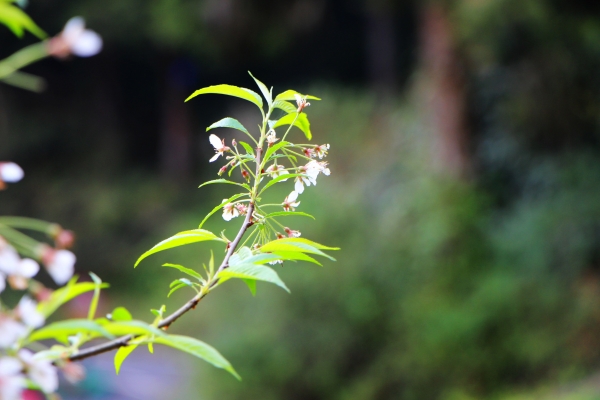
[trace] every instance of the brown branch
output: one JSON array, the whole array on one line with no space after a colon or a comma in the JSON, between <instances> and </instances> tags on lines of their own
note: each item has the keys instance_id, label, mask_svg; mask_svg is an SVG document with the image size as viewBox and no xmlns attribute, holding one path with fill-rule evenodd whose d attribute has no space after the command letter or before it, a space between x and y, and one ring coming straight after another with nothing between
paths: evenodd
<instances>
[{"instance_id":1,"label":"brown branch","mask_svg":"<svg viewBox=\"0 0 600 400\"><path fill-rule=\"evenodd\" d=\"M130 341L138 337L131 334L101 344L83 349L67 358L71 361L77 361L123 347L128 345ZM241 227L234 240L230 243L224 258L216 273L217 274L229 266L229 259L233 254L248 228L252 226L252 216L255 206L254 202L250 202L244 222ZM169 326L186 313L195 308L200 301L205 297L208 292L200 292L176 311L169 315L158 324L157 328L166 330ZM259 179L260 169L262 148L257 148L256 159L256 179ZM212 287L218 283L218 278L209 286Z\"/></svg>"}]
</instances>

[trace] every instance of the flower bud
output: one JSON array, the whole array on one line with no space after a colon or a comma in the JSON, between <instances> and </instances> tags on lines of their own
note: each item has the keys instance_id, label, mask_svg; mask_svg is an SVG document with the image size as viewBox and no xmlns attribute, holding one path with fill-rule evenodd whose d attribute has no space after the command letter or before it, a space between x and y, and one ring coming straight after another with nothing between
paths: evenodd
<instances>
[{"instance_id":1,"label":"flower bud","mask_svg":"<svg viewBox=\"0 0 600 400\"><path fill-rule=\"evenodd\" d=\"M232 146L235 147L237 146L237 143L235 139L232 139Z\"/></svg>"}]
</instances>

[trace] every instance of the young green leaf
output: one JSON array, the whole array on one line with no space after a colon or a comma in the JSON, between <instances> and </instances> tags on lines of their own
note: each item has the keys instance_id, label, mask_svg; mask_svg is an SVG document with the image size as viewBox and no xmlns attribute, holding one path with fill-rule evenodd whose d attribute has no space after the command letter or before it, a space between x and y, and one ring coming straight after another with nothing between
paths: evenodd
<instances>
[{"instance_id":1,"label":"young green leaf","mask_svg":"<svg viewBox=\"0 0 600 400\"><path fill-rule=\"evenodd\" d=\"M198 279L199 280L203 280L202 275L195 271L191 269L177 264L166 263L161 266L166 267L174 268L188 275Z\"/></svg>"},{"instance_id":2,"label":"young green leaf","mask_svg":"<svg viewBox=\"0 0 600 400\"><path fill-rule=\"evenodd\" d=\"M77 277L75 277L67 283L67 285L53 292L48 300L41 302L38 306L38 311L44 315L47 318L62 305L74 298L84 293L94 290L97 285L92 282L86 282L76 283ZM109 284L103 282L100 286L101 289L108 288Z\"/></svg>"},{"instance_id":3,"label":"young green leaf","mask_svg":"<svg viewBox=\"0 0 600 400\"><path fill-rule=\"evenodd\" d=\"M220 94L232 96L244 99L253 103L261 109L263 108L263 104L262 99L257 93L249 89L239 87L225 84L221 84L207 87L197 90L184 101L186 102L199 95L204 94Z\"/></svg>"},{"instance_id":4,"label":"young green leaf","mask_svg":"<svg viewBox=\"0 0 600 400\"><path fill-rule=\"evenodd\" d=\"M190 337L178 335L169 335L164 337L158 337L154 339L155 343L166 345L188 353L204 360L215 366L215 367L224 369L229 372L239 380L241 380L240 376L236 372L228 361L215 349L209 345L199 340Z\"/></svg>"},{"instance_id":5,"label":"young green leaf","mask_svg":"<svg viewBox=\"0 0 600 400\"><path fill-rule=\"evenodd\" d=\"M235 265L223 270L219 273L220 283L222 283L233 278L258 280L272 283L280 287L289 292L289 290L273 269L262 265L242 263L244 264Z\"/></svg>"},{"instance_id":6,"label":"young green leaf","mask_svg":"<svg viewBox=\"0 0 600 400\"><path fill-rule=\"evenodd\" d=\"M40 39L45 39L48 35L33 22L29 16L19 8L11 4L11 2L0 2L0 23L6 25L17 37L22 37L25 30L29 31Z\"/></svg>"},{"instance_id":7,"label":"young green leaf","mask_svg":"<svg viewBox=\"0 0 600 400\"><path fill-rule=\"evenodd\" d=\"M132 316L128 310L126 308L122 307L116 307L110 315L110 318L114 321L130 321L132 320Z\"/></svg>"},{"instance_id":8,"label":"young green leaf","mask_svg":"<svg viewBox=\"0 0 600 400\"><path fill-rule=\"evenodd\" d=\"M209 181L205 182L198 187L199 188L200 188L207 185L214 184L222 183L225 184L230 184L239 186L243 187L248 190L252 190L251 189L249 185L244 183L244 184L224 179L216 179Z\"/></svg>"},{"instance_id":9,"label":"young green leaf","mask_svg":"<svg viewBox=\"0 0 600 400\"><path fill-rule=\"evenodd\" d=\"M270 218L288 216L302 216L312 218L314 221L315 217L307 213L302 212L290 211L278 211L280 212L276 212L270 213L266 215L265 216L266 219Z\"/></svg>"},{"instance_id":10,"label":"young green leaf","mask_svg":"<svg viewBox=\"0 0 600 400\"><path fill-rule=\"evenodd\" d=\"M247 153L252 155L253 157L254 155L254 149L247 143L242 141L238 142L242 145L247 152Z\"/></svg>"},{"instance_id":11,"label":"young green leaf","mask_svg":"<svg viewBox=\"0 0 600 400\"><path fill-rule=\"evenodd\" d=\"M285 239L280 239L281 242L290 243L301 243L309 245L321 250L340 250L340 248L338 247L332 247L326 246L310 240L303 238L283 238Z\"/></svg>"},{"instance_id":12,"label":"young green leaf","mask_svg":"<svg viewBox=\"0 0 600 400\"><path fill-rule=\"evenodd\" d=\"M307 253L315 254L320 255L335 261L335 259L319 250L318 248L310 244L296 241L292 241L296 238L286 238L275 240L263 245L259 250L264 253L292 252ZM330 250L334 250L336 248L327 248ZM313 243L313 242L307 241Z\"/></svg>"},{"instance_id":13,"label":"young green leaf","mask_svg":"<svg viewBox=\"0 0 600 400\"><path fill-rule=\"evenodd\" d=\"M256 280L248 279L243 279L244 283L245 282L249 289L252 295L252 296L256 296Z\"/></svg>"},{"instance_id":14,"label":"young green leaf","mask_svg":"<svg viewBox=\"0 0 600 400\"><path fill-rule=\"evenodd\" d=\"M314 96L308 95L304 95L294 90L286 90L276 96L275 100L283 100L294 101L296 100L295 96L296 94L306 98L306 99L311 100L322 100L319 98Z\"/></svg>"},{"instance_id":15,"label":"young green leaf","mask_svg":"<svg viewBox=\"0 0 600 400\"><path fill-rule=\"evenodd\" d=\"M48 339L54 339L63 343L68 343L68 337L80 333L85 333L90 334L93 336L102 336L111 339L115 338L112 333L96 322L85 319L71 319L55 322L47 325L33 332L28 338L28 342L31 342Z\"/></svg>"},{"instance_id":16,"label":"young green leaf","mask_svg":"<svg viewBox=\"0 0 600 400\"><path fill-rule=\"evenodd\" d=\"M90 276L95 284L94 294L90 303L88 313L88 319L93 320L95 316L96 311L99 300L102 281L95 273L89 272Z\"/></svg>"},{"instance_id":17,"label":"young green leaf","mask_svg":"<svg viewBox=\"0 0 600 400\"><path fill-rule=\"evenodd\" d=\"M114 359L114 363L116 374L118 375L122 364L129 354L135 350L138 345L130 345L128 346L120 347L115 354Z\"/></svg>"},{"instance_id":18,"label":"young green leaf","mask_svg":"<svg viewBox=\"0 0 600 400\"><path fill-rule=\"evenodd\" d=\"M285 175L281 175L276 178L275 178L270 181L268 181L266 185L260 190L259 195L261 194L270 187L279 182L286 179L293 178L299 176L307 176L304 174L283 174Z\"/></svg>"},{"instance_id":19,"label":"young green leaf","mask_svg":"<svg viewBox=\"0 0 600 400\"><path fill-rule=\"evenodd\" d=\"M266 152L265 151L264 159L268 161L271 156L273 154L278 150L283 147L289 145L290 143L286 141L282 141L268 148Z\"/></svg>"},{"instance_id":20,"label":"young green leaf","mask_svg":"<svg viewBox=\"0 0 600 400\"><path fill-rule=\"evenodd\" d=\"M271 253L280 259L285 260L289 260L293 261L297 260L302 261L306 261L322 266L322 264L313 258L304 253L300 252L278 251L275 253Z\"/></svg>"},{"instance_id":21,"label":"young green leaf","mask_svg":"<svg viewBox=\"0 0 600 400\"><path fill-rule=\"evenodd\" d=\"M254 77L250 71L247 71L254 80L255 81L266 100L269 107L270 107L273 101L272 102L272 97L271 93L266 86L261 81Z\"/></svg>"},{"instance_id":22,"label":"young green leaf","mask_svg":"<svg viewBox=\"0 0 600 400\"><path fill-rule=\"evenodd\" d=\"M214 208L206 216L199 225L199 229L202 228L203 224L215 213L225 206L227 204L239 198L248 195L245 193L242 193L234 195Z\"/></svg>"},{"instance_id":23,"label":"young green leaf","mask_svg":"<svg viewBox=\"0 0 600 400\"><path fill-rule=\"evenodd\" d=\"M184 245L210 240L223 241L210 231L199 229L191 230L180 232L173 236L160 242L139 257L134 266L137 267L142 260L151 255L161 251Z\"/></svg>"},{"instance_id":24,"label":"young green leaf","mask_svg":"<svg viewBox=\"0 0 600 400\"><path fill-rule=\"evenodd\" d=\"M273 103L273 107L276 108L283 110L287 114L294 113L297 111L297 107L287 101L281 100L277 100Z\"/></svg>"},{"instance_id":25,"label":"young green leaf","mask_svg":"<svg viewBox=\"0 0 600 400\"><path fill-rule=\"evenodd\" d=\"M206 129L207 132L212 129L217 128L229 128L236 129L250 135L248 131L239 121L235 119L230 117L226 117L214 123L208 127Z\"/></svg>"},{"instance_id":26,"label":"young green leaf","mask_svg":"<svg viewBox=\"0 0 600 400\"><path fill-rule=\"evenodd\" d=\"M281 118L274 124L273 129L281 126L288 125L292 124L300 129L305 135L308 140L312 140L312 134L310 130L310 124L306 113L300 113L296 119L296 114L291 113L286 115Z\"/></svg>"}]
</instances>

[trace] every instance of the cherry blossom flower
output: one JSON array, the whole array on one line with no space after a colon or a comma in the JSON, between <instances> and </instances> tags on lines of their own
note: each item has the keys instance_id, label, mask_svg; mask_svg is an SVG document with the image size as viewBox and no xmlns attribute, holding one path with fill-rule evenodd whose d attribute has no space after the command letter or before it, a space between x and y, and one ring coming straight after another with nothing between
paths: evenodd
<instances>
[{"instance_id":1,"label":"cherry blossom flower","mask_svg":"<svg viewBox=\"0 0 600 400\"><path fill-rule=\"evenodd\" d=\"M36 328L41 327L44 323L45 319L43 315L37 311L37 303L27 296L23 296L20 301L16 309L15 308L15 313L24 324L31 328Z\"/></svg>"},{"instance_id":2,"label":"cherry blossom flower","mask_svg":"<svg viewBox=\"0 0 600 400\"><path fill-rule=\"evenodd\" d=\"M297 191L292 191L284 200L282 204L284 210L287 211L295 211L295 207L297 207L300 203L301 202L296 202L298 195Z\"/></svg>"},{"instance_id":3,"label":"cherry blossom flower","mask_svg":"<svg viewBox=\"0 0 600 400\"><path fill-rule=\"evenodd\" d=\"M236 202L235 207L240 215L246 215L248 210L248 208L245 204L241 203L237 203Z\"/></svg>"},{"instance_id":4,"label":"cherry blossom flower","mask_svg":"<svg viewBox=\"0 0 600 400\"><path fill-rule=\"evenodd\" d=\"M29 278L31 278L37 274L39 270L39 264L33 259L26 258L19 261L18 267L9 275L8 279L10 284L13 289L20 290L24 290L28 288Z\"/></svg>"},{"instance_id":5,"label":"cherry blossom flower","mask_svg":"<svg viewBox=\"0 0 600 400\"><path fill-rule=\"evenodd\" d=\"M306 107L310 106L310 104L311 103L307 102L306 97L303 97L296 93L294 96L296 100L296 102L298 106L297 112L300 113Z\"/></svg>"},{"instance_id":6,"label":"cherry blossom flower","mask_svg":"<svg viewBox=\"0 0 600 400\"><path fill-rule=\"evenodd\" d=\"M28 279L36 275L39 270L39 265L34 260L28 259L21 260L16 250L2 239L0 243L0 281L2 282L0 285L0 293L5 287L4 279L8 276L9 282L14 289L23 290L27 288L28 283Z\"/></svg>"},{"instance_id":7,"label":"cherry blossom flower","mask_svg":"<svg viewBox=\"0 0 600 400\"><path fill-rule=\"evenodd\" d=\"M0 348L7 348L13 345L13 344L27 333L27 329L24 325L17 321L13 318L5 314L0 314Z\"/></svg>"},{"instance_id":8,"label":"cherry blossom flower","mask_svg":"<svg viewBox=\"0 0 600 400\"><path fill-rule=\"evenodd\" d=\"M299 193L299 194L303 193L304 189L304 185L308 186L312 185L316 185L316 178L320 170L314 168L311 160L307 165L298 167L296 172L304 176L299 176L295 178L295 191Z\"/></svg>"},{"instance_id":9,"label":"cherry blossom flower","mask_svg":"<svg viewBox=\"0 0 600 400\"><path fill-rule=\"evenodd\" d=\"M314 175L316 180L316 176L319 173L323 173L324 175L328 176L330 175L330 171L328 167L327 168L328 163L324 161L323 162L315 161L317 160L312 160L306 165L309 175ZM316 171L316 175L315 174Z\"/></svg>"},{"instance_id":10,"label":"cherry blossom flower","mask_svg":"<svg viewBox=\"0 0 600 400\"><path fill-rule=\"evenodd\" d=\"M271 129L268 133L266 137L269 148L270 147L276 142L279 140L276 136L276 133L274 129Z\"/></svg>"},{"instance_id":11,"label":"cherry blossom flower","mask_svg":"<svg viewBox=\"0 0 600 400\"><path fill-rule=\"evenodd\" d=\"M209 135L209 140L216 152L216 154L208 161L211 162L215 161L218 157L231 150L228 146L225 145L224 140L225 139L220 139L220 138L213 134Z\"/></svg>"},{"instance_id":12,"label":"cherry blossom flower","mask_svg":"<svg viewBox=\"0 0 600 400\"><path fill-rule=\"evenodd\" d=\"M0 162L0 190L6 187L5 183L12 183L20 181L24 177L24 172L20 166L15 163L11 162Z\"/></svg>"},{"instance_id":13,"label":"cherry blossom flower","mask_svg":"<svg viewBox=\"0 0 600 400\"><path fill-rule=\"evenodd\" d=\"M227 203L223 208L223 219L227 221L230 221L231 219L239 216L239 212L238 210L233 203ZM224 199L224 202L228 200Z\"/></svg>"},{"instance_id":14,"label":"cherry blossom flower","mask_svg":"<svg viewBox=\"0 0 600 400\"><path fill-rule=\"evenodd\" d=\"M26 373L29 378L38 385L43 392L47 393L51 393L57 390L59 382L58 379L57 369L50 360L41 359L39 360L35 358L33 353L26 349L21 349L18 353L19 358L22 360L26 367Z\"/></svg>"},{"instance_id":15,"label":"cherry blossom flower","mask_svg":"<svg viewBox=\"0 0 600 400\"><path fill-rule=\"evenodd\" d=\"M296 230L293 230L287 227L285 227L284 230L288 236L288 237L293 238L291 237L296 238L301 236L301 232Z\"/></svg>"},{"instance_id":16,"label":"cherry blossom flower","mask_svg":"<svg viewBox=\"0 0 600 400\"><path fill-rule=\"evenodd\" d=\"M226 166L221 167L218 172L219 177L220 176L224 174L227 170L227 166L229 165L224 165Z\"/></svg>"},{"instance_id":17,"label":"cherry blossom flower","mask_svg":"<svg viewBox=\"0 0 600 400\"><path fill-rule=\"evenodd\" d=\"M313 158L316 156L315 150L312 148L304 148L304 150L303 151L306 157Z\"/></svg>"},{"instance_id":18,"label":"cherry blossom flower","mask_svg":"<svg viewBox=\"0 0 600 400\"><path fill-rule=\"evenodd\" d=\"M7 400L22 400L22 391L27 385L25 377L21 374L23 367L21 362L17 358L11 357L2 357L0 360L0 399Z\"/></svg>"},{"instance_id":19,"label":"cherry blossom flower","mask_svg":"<svg viewBox=\"0 0 600 400\"><path fill-rule=\"evenodd\" d=\"M281 165L275 164L273 164L266 169L266 173L273 179L286 174L285 168ZM288 179L284 179L281 181L285 181Z\"/></svg>"},{"instance_id":20,"label":"cherry blossom flower","mask_svg":"<svg viewBox=\"0 0 600 400\"><path fill-rule=\"evenodd\" d=\"M76 257L71 251L60 249L59 251L48 246L43 246L41 258L49 274L58 285L63 285L71 278L74 272L74 265L76 261Z\"/></svg>"},{"instance_id":21,"label":"cherry blossom flower","mask_svg":"<svg viewBox=\"0 0 600 400\"><path fill-rule=\"evenodd\" d=\"M85 29L85 22L83 18L79 17L74 17L69 20L60 34L48 41L48 53L53 56L60 58L64 58L72 54L82 57L89 57L98 54L102 48L102 39L96 32Z\"/></svg>"},{"instance_id":22,"label":"cherry blossom flower","mask_svg":"<svg viewBox=\"0 0 600 400\"><path fill-rule=\"evenodd\" d=\"M314 150L317 156L321 159L326 156L330 146L329 144L322 144L324 145L319 145L314 148Z\"/></svg>"}]
</instances>

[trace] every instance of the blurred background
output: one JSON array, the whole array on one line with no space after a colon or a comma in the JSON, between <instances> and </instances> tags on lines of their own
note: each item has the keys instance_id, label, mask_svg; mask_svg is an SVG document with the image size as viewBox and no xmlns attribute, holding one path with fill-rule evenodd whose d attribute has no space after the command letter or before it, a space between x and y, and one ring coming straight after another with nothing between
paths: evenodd
<instances>
[{"instance_id":1,"label":"blurred background","mask_svg":"<svg viewBox=\"0 0 600 400\"><path fill-rule=\"evenodd\" d=\"M197 268L210 257L206 244L153 256L134 271L133 263L144 250L180 230L195 228L206 213L234 189L214 186L196 189L205 180L214 179L220 165L207 163L212 151L204 128L225 116L234 116L250 127L259 119L250 103L227 97L203 95L186 104L182 101L197 88L223 82L255 89L248 70L277 92L291 88L323 98L307 109L316 143L330 143L330 175L303 193L301 210L314 214L318 221L290 220L290 226L315 241L342 247L337 263L326 262L324 267L289 263L277 268L293 295L263 283L253 299L244 284L236 281L217 290L175 326L175 331L195 336L220 349L243 377L242 382L192 357L159 349L154 356L139 348L115 378L109 355L88 361L88 378L77 387L63 385L65 399L243 399L340 400L600 399L600 3L580 0L291 0L285 3L266 0L31 0L26 12L51 35L57 33L71 16L80 15L105 39L103 53L90 59L46 60L25 70L47 78L47 90L39 95L7 86L0 86L0 159L18 162L26 171L25 179L0 195L2 213L53 220L77 232L77 272L84 277L91 270L113 285L104 293L102 313L124 304L139 319L151 320L150 309L165 303L171 312L192 294L181 291L167 300L168 284L179 274L159 267L165 261ZM36 39L17 40L7 29L0 29L1 59ZM217 216L205 226L213 232L238 230ZM70 304L63 315L78 316L88 310L85 299Z\"/></svg>"}]
</instances>

